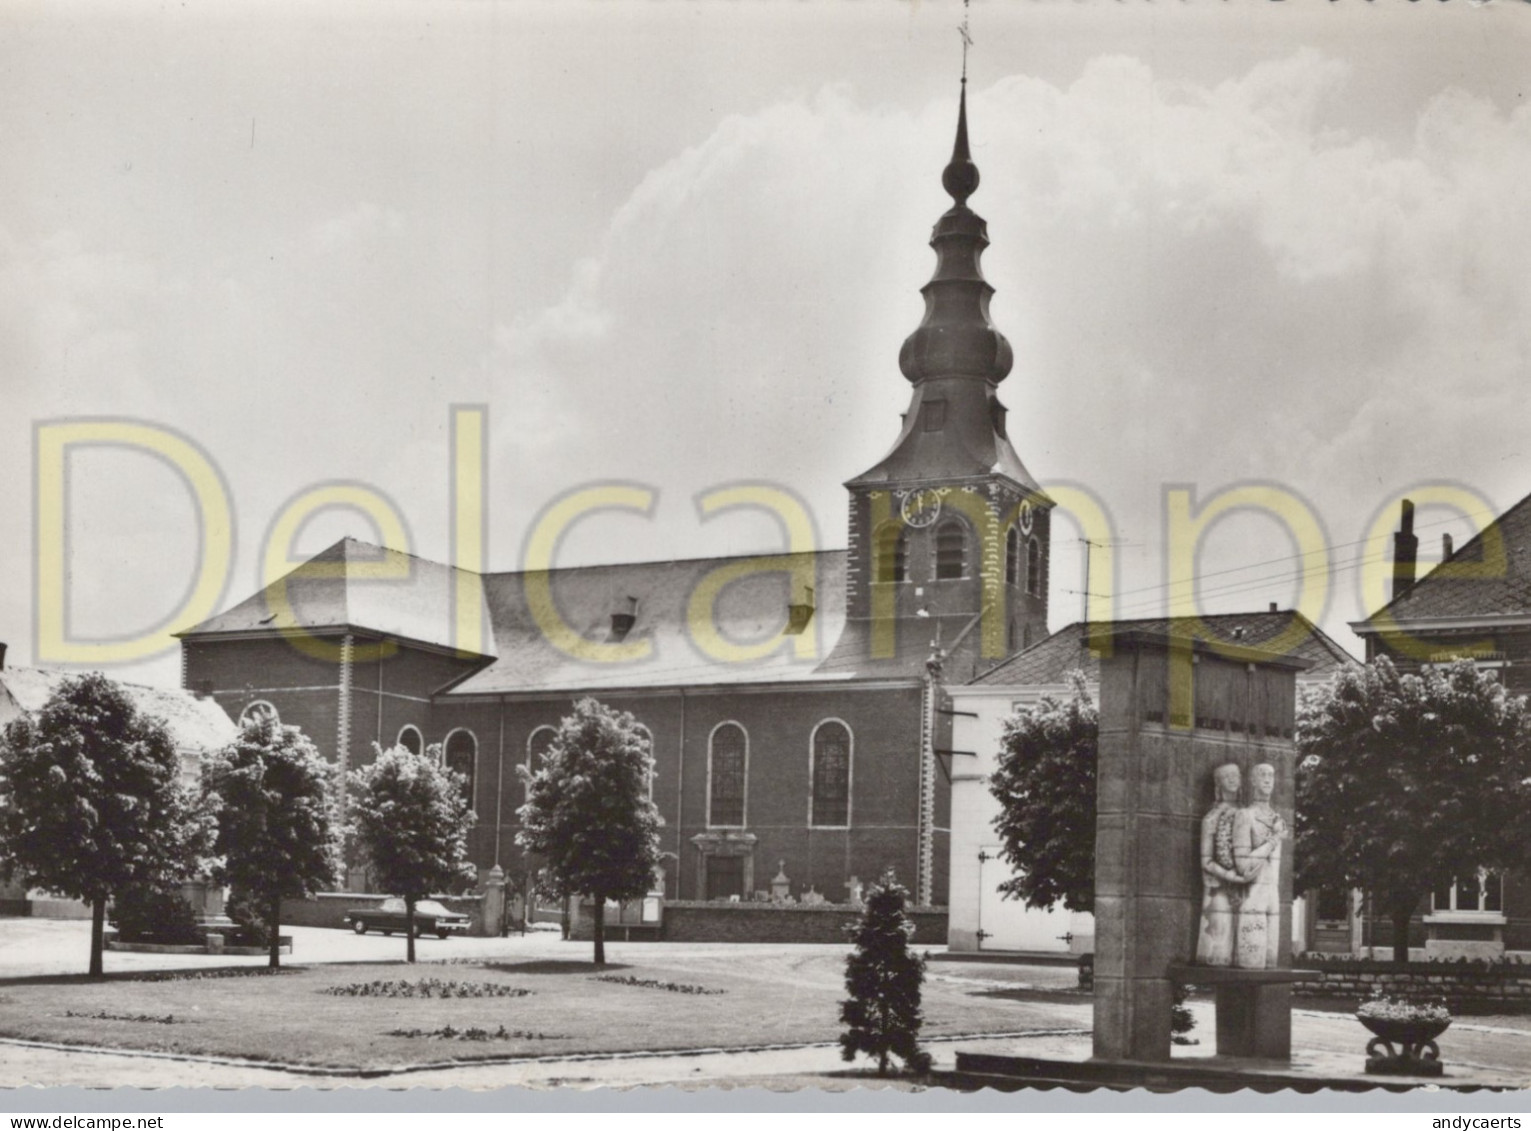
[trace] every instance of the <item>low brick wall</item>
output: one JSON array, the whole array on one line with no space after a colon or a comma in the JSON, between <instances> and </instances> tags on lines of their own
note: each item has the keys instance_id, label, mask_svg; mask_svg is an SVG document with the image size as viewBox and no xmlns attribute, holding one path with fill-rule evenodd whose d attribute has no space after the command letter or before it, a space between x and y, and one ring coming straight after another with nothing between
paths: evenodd
<instances>
[{"instance_id":1,"label":"low brick wall","mask_svg":"<svg viewBox=\"0 0 1531 1131\"><path fill-rule=\"evenodd\" d=\"M662 928L656 937L664 941L721 942L823 943L844 944L849 941L845 928L860 921L860 909L835 905L780 905L753 903L719 903L675 901L664 903ZM929 946L946 944L948 913L944 908L914 910L908 913L916 928L913 944ZM581 904L573 930L575 939L590 939L592 904ZM655 938L654 932L633 928L632 939ZM623 939L626 928L608 927L608 938Z\"/></svg>"},{"instance_id":2,"label":"low brick wall","mask_svg":"<svg viewBox=\"0 0 1531 1131\"><path fill-rule=\"evenodd\" d=\"M380 906L387 896L376 894L337 892L322 892L312 897L299 900L287 899L282 901L282 927L297 926L348 929L344 918L347 911L358 908L374 908ZM448 908L472 916L468 934L483 935L482 899L477 896L450 897L445 895L430 897Z\"/></svg>"},{"instance_id":3,"label":"low brick wall","mask_svg":"<svg viewBox=\"0 0 1531 1131\"><path fill-rule=\"evenodd\" d=\"M1379 993L1410 1000L1445 1000L1454 1013L1531 1012L1531 964L1467 962L1395 962L1372 960L1338 960L1299 956L1292 963L1298 969L1316 970L1319 976L1293 984L1297 995L1365 999Z\"/></svg>"}]
</instances>

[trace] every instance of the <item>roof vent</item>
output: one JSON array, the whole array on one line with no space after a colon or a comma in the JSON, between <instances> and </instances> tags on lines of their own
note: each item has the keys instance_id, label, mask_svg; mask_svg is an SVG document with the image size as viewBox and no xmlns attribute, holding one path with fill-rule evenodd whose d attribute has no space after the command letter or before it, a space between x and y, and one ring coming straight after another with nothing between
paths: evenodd
<instances>
[{"instance_id":1,"label":"roof vent","mask_svg":"<svg viewBox=\"0 0 1531 1131\"><path fill-rule=\"evenodd\" d=\"M0 641L0 671L4 671L7 647L6 643Z\"/></svg>"},{"instance_id":2,"label":"roof vent","mask_svg":"<svg viewBox=\"0 0 1531 1131\"><path fill-rule=\"evenodd\" d=\"M805 586L805 595L802 603L791 603L788 607L788 622L786 627L783 631L785 635L799 635L803 633L810 622L815 609L814 600L814 588Z\"/></svg>"},{"instance_id":3,"label":"roof vent","mask_svg":"<svg viewBox=\"0 0 1531 1131\"><path fill-rule=\"evenodd\" d=\"M1442 560L1450 559L1454 551L1454 546L1452 536L1448 533L1442 533Z\"/></svg>"},{"instance_id":4,"label":"roof vent","mask_svg":"<svg viewBox=\"0 0 1531 1131\"><path fill-rule=\"evenodd\" d=\"M625 598L628 608L624 611L612 612L611 617L611 640L618 642L624 640L635 624L638 601L636 597L629 596Z\"/></svg>"},{"instance_id":5,"label":"roof vent","mask_svg":"<svg viewBox=\"0 0 1531 1131\"><path fill-rule=\"evenodd\" d=\"M1269 613L1275 613L1279 611L1278 603L1273 601L1269 602L1268 609Z\"/></svg>"}]
</instances>

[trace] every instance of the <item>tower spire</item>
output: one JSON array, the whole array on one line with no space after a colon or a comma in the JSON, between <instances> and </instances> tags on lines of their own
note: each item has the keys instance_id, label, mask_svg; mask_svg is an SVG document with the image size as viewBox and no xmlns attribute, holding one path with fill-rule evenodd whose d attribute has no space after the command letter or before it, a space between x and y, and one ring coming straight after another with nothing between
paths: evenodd
<instances>
[{"instance_id":1,"label":"tower spire","mask_svg":"<svg viewBox=\"0 0 1531 1131\"><path fill-rule=\"evenodd\" d=\"M958 207L965 207L967 198L977 189L980 179L977 167L971 160L968 137L966 106L966 89L967 81L965 72L961 81L958 121L952 156L942 175L943 187L953 198ZM966 63L964 57L964 72Z\"/></svg>"},{"instance_id":2,"label":"tower spire","mask_svg":"<svg viewBox=\"0 0 1531 1131\"><path fill-rule=\"evenodd\" d=\"M983 277L980 260L988 241L985 222L967 206L968 197L979 187L979 171L970 156L966 104L966 77L960 88L958 121L951 159L942 172L942 184L955 203L936 223L930 242L938 257L935 273L922 290L927 306L919 327L906 339L900 352L900 366L905 376L917 385L926 380L953 377L978 378L995 384L1007 377L1012 364L1011 346L990 320L988 306L993 289Z\"/></svg>"}]
</instances>

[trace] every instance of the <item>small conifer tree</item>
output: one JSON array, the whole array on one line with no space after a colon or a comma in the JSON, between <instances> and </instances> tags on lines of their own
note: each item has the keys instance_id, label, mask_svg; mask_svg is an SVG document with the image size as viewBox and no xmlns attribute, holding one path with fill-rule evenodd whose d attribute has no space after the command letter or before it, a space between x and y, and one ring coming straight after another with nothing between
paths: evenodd
<instances>
[{"instance_id":1,"label":"small conifer tree","mask_svg":"<svg viewBox=\"0 0 1531 1131\"><path fill-rule=\"evenodd\" d=\"M860 922L848 929L856 949L847 957L846 985L851 997L841 1003L841 1020L847 1027L840 1040L844 1060L851 1061L858 1052L877 1057L879 1076L888 1074L890 1054L900 1057L908 1071L923 1072L930 1068L930 1056L918 1046L918 1035L922 1024L921 991L925 970L925 960L911 951L909 944L915 926L905 913L908 894L889 869L864 895L864 911Z\"/></svg>"}]
</instances>

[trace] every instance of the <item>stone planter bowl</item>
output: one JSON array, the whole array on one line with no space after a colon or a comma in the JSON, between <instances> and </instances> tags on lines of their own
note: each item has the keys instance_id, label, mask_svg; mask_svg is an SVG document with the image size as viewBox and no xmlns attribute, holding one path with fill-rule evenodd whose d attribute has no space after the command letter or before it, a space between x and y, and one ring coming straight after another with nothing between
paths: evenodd
<instances>
[{"instance_id":1,"label":"stone planter bowl","mask_svg":"<svg viewBox=\"0 0 1531 1131\"><path fill-rule=\"evenodd\" d=\"M1369 1030L1384 1041L1407 1048L1416 1048L1434 1040L1450 1026L1451 1021L1422 1021L1390 1019L1358 1015L1358 1020Z\"/></svg>"},{"instance_id":2,"label":"stone planter bowl","mask_svg":"<svg viewBox=\"0 0 1531 1131\"><path fill-rule=\"evenodd\" d=\"M1357 1015L1357 1019L1375 1035L1367 1045L1366 1072L1375 1074L1439 1076L1444 1073L1435 1039L1449 1027L1451 1020L1440 1021L1404 1020Z\"/></svg>"}]
</instances>

